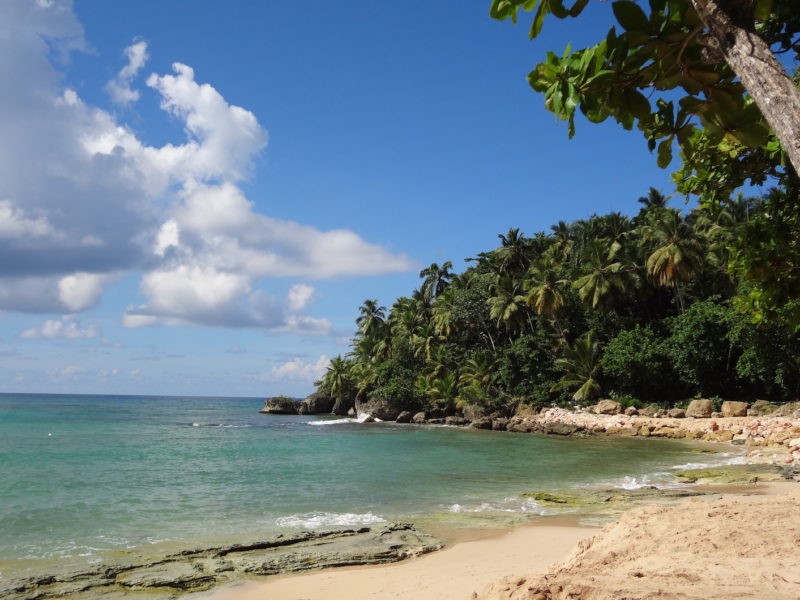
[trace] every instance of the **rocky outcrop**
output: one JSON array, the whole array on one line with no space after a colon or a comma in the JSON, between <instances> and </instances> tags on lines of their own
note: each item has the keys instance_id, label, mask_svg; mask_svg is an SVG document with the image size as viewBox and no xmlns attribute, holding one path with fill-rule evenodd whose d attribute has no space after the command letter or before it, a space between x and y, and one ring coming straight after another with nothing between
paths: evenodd
<instances>
[{"instance_id":1,"label":"rocky outcrop","mask_svg":"<svg viewBox=\"0 0 800 600\"><path fill-rule=\"evenodd\" d=\"M748 405L746 402L730 401L722 402L721 411L723 417L743 417L747 416Z\"/></svg>"},{"instance_id":2,"label":"rocky outcrop","mask_svg":"<svg viewBox=\"0 0 800 600\"><path fill-rule=\"evenodd\" d=\"M308 396L298 404L297 410L298 414L322 414L331 413L335 403L335 399L321 392L317 391Z\"/></svg>"},{"instance_id":3,"label":"rocky outcrop","mask_svg":"<svg viewBox=\"0 0 800 600\"><path fill-rule=\"evenodd\" d=\"M403 411L397 416L396 421L398 423L410 423L414 415L409 411Z\"/></svg>"},{"instance_id":4,"label":"rocky outcrop","mask_svg":"<svg viewBox=\"0 0 800 600\"><path fill-rule=\"evenodd\" d=\"M298 414L298 402L291 398L284 396L280 396L276 397L266 398L264 407L258 412L268 414Z\"/></svg>"},{"instance_id":5,"label":"rocky outcrop","mask_svg":"<svg viewBox=\"0 0 800 600\"><path fill-rule=\"evenodd\" d=\"M598 414L618 414L622 412L622 407L620 403L616 401L606 399L598 402L595 408L595 412Z\"/></svg>"},{"instance_id":6,"label":"rocky outcrop","mask_svg":"<svg viewBox=\"0 0 800 600\"><path fill-rule=\"evenodd\" d=\"M416 531L410 524L394 523L376 527L318 532L302 532L246 543L200 548L189 548L166 555L158 555L146 548L119 552L106 561L76 569L16 578L6 573L0 583L0 596L5 600L39 600L68 597L72 600L141 598L165 600L175 598L186 592L203 591L215 585L251 576L298 572L327 567L388 563L440 549L442 544L432 536Z\"/></svg>"},{"instance_id":7,"label":"rocky outcrop","mask_svg":"<svg viewBox=\"0 0 800 600\"><path fill-rule=\"evenodd\" d=\"M426 423L426 413L421 411L422 412L418 412L412 417L411 422L415 423L416 424L422 424Z\"/></svg>"},{"instance_id":8,"label":"rocky outcrop","mask_svg":"<svg viewBox=\"0 0 800 600\"><path fill-rule=\"evenodd\" d=\"M695 399L690 402L686 410L686 417L693 418L710 418L713 411L713 401L709 399Z\"/></svg>"},{"instance_id":9,"label":"rocky outcrop","mask_svg":"<svg viewBox=\"0 0 800 600\"><path fill-rule=\"evenodd\" d=\"M349 415L349 411L353 410L353 415L350 416L355 416L354 403L354 399L345 397L341 397L337 398L331 411L333 415L334 414L341 416L345 416Z\"/></svg>"},{"instance_id":10,"label":"rocky outcrop","mask_svg":"<svg viewBox=\"0 0 800 600\"><path fill-rule=\"evenodd\" d=\"M380 399L367 399L365 402L357 398L355 405L356 412L359 414L367 414L382 421L394 421L402 411L398 408L394 407L390 402Z\"/></svg>"}]
</instances>

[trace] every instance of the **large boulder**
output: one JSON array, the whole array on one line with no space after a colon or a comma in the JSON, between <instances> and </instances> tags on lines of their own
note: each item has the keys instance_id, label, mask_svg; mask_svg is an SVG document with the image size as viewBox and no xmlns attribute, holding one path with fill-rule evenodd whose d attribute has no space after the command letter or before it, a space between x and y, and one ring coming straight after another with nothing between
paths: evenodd
<instances>
[{"instance_id":1,"label":"large boulder","mask_svg":"<svg viewBox=\"0 0 800 600\"><path fill-rule=\"evenodd\" d=\"M722 403L721 410L723 417L743 417L747 416L748 405L746 402L734 401L726 401Z\"/></svg>"},{"instance_id":2,"label":"large boulder","mask_svg":"<svg viewBox=\"0 0 800 600\"><path fill-rule=\"evenodd\" d=\"M756 400L750 408L750 412L756 416L762 416L766 415L771 414L777 410L777 406L768 401L764 400Z\"/></svg>"},{"instance_id":3,"label":"large boulder","mask_svg":"<svg viewBox=\"0 0 800 600\"><path fill-rule=\"evenodd\" d=\"M673 408L668 411L667 415L672 418L684 418L688 415L686 415L686 411L683 409L677 408Z\"/></svg>"},{"instance_id":4,"label":"large boulder","mask_svg":"<svg viewBox=\"0 0 800 600\"><path fill-rule=\"evenodd\" d=\"M426 423L427 419L426 413L421 411L414 414L414 415L411 420L411 422L418 424L422 424Z\"/></svg>"},{"instance_id":5,"label":"large boulder","mask_svg":"<svg viewBox=\"0 0 800 600\"><path fill-rule=\"evenodd\" d=\"M412 419L413 415L410 411L403 411L397 416L396 421L398 423L410 423Z\"/></svg>"},{"instance_id":6,"label":"large boulder","mask_svg":"<svg viewBox=\"0 0 800 600\"><path fill-rule=\"evenodd\" d=\"M622 412L622 407L620 403L615 401L606 399L607 400L601 400L596 406L594 411L598 414L612 414L610 415L619 414Z\"/></svg>"},{"instance_id":7,"label":"large boulder","mask_svg":"<svg viewBox=\"0 0 800 600\"><path fill-rule=\"evenodd\" d=\"M276 397L266 398L264 407L258 412L268 414L298 414L298 402L294 399L284 396L280 396Z\"/></svg>"},{"instance_id":8,"label":"large boulder","mask_svg":"<svg viewBox=\"0 0 800 600\"><path fill-rule=\"evenodd\" d=\"M354 399L350 398L340 397L335 402L331 410L331 413L336 415L343 416L349 416L349 411L354 410Z\"/></svg>"},{"instance_id":9,"label":"large boulder","mask_svg":"<svg viewBox=\"0 0 800 600\"><path fill-rule=\"evenodd\" d=\"M315 414L330 413L334 407L335 399L322 392L317 391L308 396L298 404L297 411L300 414Z\"/></svg>"},{"instance_id":10,"label":"large boulder","mask_svg":"<svg viewBox=\"0 0 800 600\"><path fill-rule=\"evenodd\" d=\"M713 401L709 399L695 399L690 402L686 410L686 417L695 418L710 418L713 411Z\"/></svg>"},{"instance_id":11,"label":"large boulder","mask_svg":"<svg viewBox=\"0 0 800 600\"><path fill-rule=\"evenodd\" d=\"M637 410L640 416L651 417L655 416L656 412L659 410L657 406L651 405L642 408Z\"/></svg>"},{"instance_id":12,"label":"large boulder","mask_svg":"<svg viewBox=\"0 0 800 600\"><path fill-rule=\"evenodd\" d=\"M367 414L382 421L394 421L402 411L398 408L393 406L389 401L381 399L367 399L363 401L357 397L355 404L355 409L358 414Z\"/></svg>"}]
</instances>

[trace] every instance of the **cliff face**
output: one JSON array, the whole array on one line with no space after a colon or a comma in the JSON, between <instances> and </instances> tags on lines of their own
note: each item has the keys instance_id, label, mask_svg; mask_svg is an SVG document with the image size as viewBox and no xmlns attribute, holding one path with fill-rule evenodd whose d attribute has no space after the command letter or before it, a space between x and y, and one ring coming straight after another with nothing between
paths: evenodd
<instances>
[{"instance_id":1,"label":"cliff face","mask_svg":"<svg viewBox=\"0 0 800 600\"><path fill-rule=\"evenodd\" d=\"M276 397L266 398L264 406L259 412L267 414L297 414L298 412L297 408L298 402L294 399L283 396Z\"/></svg>"}]
</instances>

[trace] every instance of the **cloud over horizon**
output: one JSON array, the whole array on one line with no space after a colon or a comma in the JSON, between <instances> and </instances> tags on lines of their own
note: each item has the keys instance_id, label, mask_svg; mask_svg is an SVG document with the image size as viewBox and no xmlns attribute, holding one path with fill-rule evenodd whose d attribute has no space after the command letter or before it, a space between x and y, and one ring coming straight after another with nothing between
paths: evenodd
<instances>
[{"instance_id":1,"label":"cloud over horizon","mask_svg":"<svg viewBox=\"0 0 800 600\"><path fill-rule=\"evenodd\" d=\"M211 84L197 82L192 67L174 62L171 73L147 75L144 89L154 94L163 113L183 124L185 138L159 146L147 145L115 115L87 103L63 83L63 75L50 60L52 47L66 55L87 46L70 2L37 2L10 0L0 5L0 76L15 83L0 98L0 240L0 310L40 313L78 313L97 305L107 287L128 273L141 273L139 289L146 302L129 306L124 316L125 326L186 325L257 328L274 333L327 334L332 328L329 320L305 315L314 298L314 288L305 281L406 271L414 265L405 254L394 254L346 229L326 231L259 213L238 184L252 174L254 161L267 145L267 132L252 112L229 103ZM127 62L105 86L114 103L131 108L137 100L146 101L137 85L149 57L148 43L139 39L123 51ZM300 279L281 300L264 289L275 277Z\"/></svg>"}]
</instances>

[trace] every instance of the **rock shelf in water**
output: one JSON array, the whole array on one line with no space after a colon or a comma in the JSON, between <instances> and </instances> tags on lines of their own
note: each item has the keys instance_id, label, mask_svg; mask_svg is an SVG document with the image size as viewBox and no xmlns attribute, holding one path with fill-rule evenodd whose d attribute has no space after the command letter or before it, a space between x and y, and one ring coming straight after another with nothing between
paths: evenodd
<instances>
[{"instance_id":1,"label":"rock shelf in water","mask_svg":"<svg viewBox=\"0 0 800 600\"><path fill-rule=\"evenodd\" d=\"M432 536L417 531L409 524L393 523L378 527L280 535L266 540L212 547L190 548L160 556L148 548L121 552L103 562L78 569L65 568L58 572L10 578L4 572L0 585L0 596L6 600L42 600L68 597L73 600L139 598L150 600L165 600L189 592L206 590L213 586L249 576L299 572L328 567L388 563L440 549L443 545Z\"/></svg>"}]
</instances>

